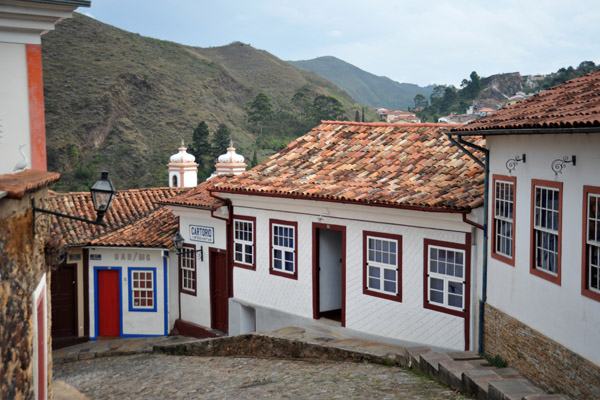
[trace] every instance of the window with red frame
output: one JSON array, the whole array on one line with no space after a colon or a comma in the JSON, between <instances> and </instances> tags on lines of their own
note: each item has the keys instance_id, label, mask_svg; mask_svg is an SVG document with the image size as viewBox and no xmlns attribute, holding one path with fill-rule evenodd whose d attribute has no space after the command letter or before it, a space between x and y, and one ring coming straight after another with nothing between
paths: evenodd
<instances>
[{"instance_id":1,"label":"window with red frame","mask_svg":"<svg viewBox=\"0 0 600 400\"><path fill-rule=\"evenodd\" d=\"M254 233L255 219L250 217L234 217L234 263L236 266L253 269L255 265L255 235Z\"/></svg>"},{"instance_id":2,"label":"window with red frame","mask_svg":"<svg viewBox=\"0 0 600 400\"><path fill-rule=\"evenodd\" d=\"M187 294L196 295L196 258L195 245L189 244L183 244L182 254L179 255L180 269L180 291Z\"/></svg>"},{"instance_id":3,"label":"window with red frame","mask_svg":"<svg viewBox=\"0 0 600 400\"><path fill-rule=\"evenodd\" d=\"M514 250L515 202L515 192L516 178L496 175L493 178L494 183L493 190L494 194L493 213L493 228L492 257L508 263L514 266Z\"/></svg>"},{"instance_id":4,"label":"window with red frame","mask_svg":"<svg viewBox=\"0 0 600 400\"><path fill-rule=\"evenodd\" d=\"M584 281L583 284L584 295L588 297L600 300L600 187L594 187L586 186L584 189L584 227L583 272L582 276Z\"/></svg>"},{"instance_id":5,"label":"window with red frame","mask_svg":"<svg viewBox=\"0 0 600 400\"><path fill-rule=\"evenodd\" d=\"M297 279L297 257L296 253L297 245L297 223L278 220L270 220L271 240L271 273L277 275Z\"/></svg>"},{"instance_id":6,"label":"window with red frame","mask_svg":"<svg viewBox=\"0 0 600 400\"><path fill-rule=\"evenodd\" d=\"M401 301L401 287L402 237L399 235L386 234L373 232L363 232L364 246L364 271L365 289L363 293L396 301Z\"/></svg>"},{"instance_id":7,"label":"window with red frame","mask_svg":"<svg viewBox=\"0 0 600 400\"><path fill-rule=\"evenodd\" d=\"M534 180L532 194L533 198L532 211L532 270L536 275L559 283L560 268L561 226L561 212L562 204L561 183L545 181L538 181Z\"/></svg>"}]
</instances>

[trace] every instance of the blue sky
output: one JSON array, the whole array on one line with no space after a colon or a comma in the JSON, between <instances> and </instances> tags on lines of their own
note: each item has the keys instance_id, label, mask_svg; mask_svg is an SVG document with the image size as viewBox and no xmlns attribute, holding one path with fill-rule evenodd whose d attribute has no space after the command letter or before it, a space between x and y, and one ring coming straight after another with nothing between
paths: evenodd
<instances>
[{"instance_id":1,"label":"blue sky","mask_svg":"<svg viewBox=\"0 0 600 400\"><path fill-rule=\"evenodd\" d=\"M481 77L502 72L520 72L524 74L547 73L588 60L600 63L600 5L597 0L496 0L410 1L398 0L378 1L356 0L215 0L92 0L92 7L77 10L108 24L142 35L200 47L222 46L237 40L269 52L284 60L302 60L329 55L337 57L371 73L386 76L397 81L420 84L440 83L457 85L475 69Z\"/></svg>"}]
</instances>

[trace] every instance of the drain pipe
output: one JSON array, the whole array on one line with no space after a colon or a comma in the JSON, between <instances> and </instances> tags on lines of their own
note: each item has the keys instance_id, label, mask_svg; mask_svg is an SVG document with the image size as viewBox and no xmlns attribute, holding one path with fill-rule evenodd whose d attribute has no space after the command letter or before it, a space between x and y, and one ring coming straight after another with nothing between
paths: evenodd
<instances>
[{"instance_id":1,"label":"drain pipe","mask_svg":"<svg viewBox=\"0 0 600 400\"><path fill-rule=\"evenodd\" d=\"M459 135L456 140L447 132L448 140L471 158L484 169L484 200L483 234L484 238L483 245L482 276L482 292L479 307L479 321L478 344L478 353L483 353L483 339L484 317L484 310L487 298L487 278L488 256L488 224L489 192L488 188L489 178L489 150L471 143L464 141ZM463 146L468 146L484 153L484 158L483 162Z\"/></svg>"}]
</instances>

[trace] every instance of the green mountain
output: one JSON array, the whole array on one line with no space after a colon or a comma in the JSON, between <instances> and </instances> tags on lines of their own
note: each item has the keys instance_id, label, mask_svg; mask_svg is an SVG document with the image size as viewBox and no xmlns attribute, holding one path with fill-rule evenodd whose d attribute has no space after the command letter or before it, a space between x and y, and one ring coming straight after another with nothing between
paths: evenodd
<instances>
[{"instance_id":1,"label":"green mountain","mask_svg":"<svg viewBox=\"0 0 600 400\"><path fill-rule=\"evenodd\" d=\"M346 110L345 118L352 119L360 106L347 94L330 82L313 73L294 67L270 54L239 42L225 46L203 49L145 37L116 28L76 13L73 18L58 25L56 30L43 36L43 54L47 140L48 168L61 173L61 180L55 189L61 191L86 190L103 169L110 171L113 182L120 189L140 187L164 186L168 184L166 164L170 155L175 153L182 139L190 144L193 131L200 121L206 121L212 136L222 122L231 128L234 144L249 161L256 151L261 159L279 149L268 145L280 146L302 133L293 123L296 113L291 99L297 91L302 90L314 97L321 94L336 97ZM247 122L247 106L261 91L268 95L272 103L274 115L269 141L258 137L256 126ZM279 122L278 115L286 115L288 123Z\"/></svg>"},{"instance_id":2,"label":"green mountain","mask_svg":"<svg viewBox=\"0 0 600 400\"><path fill-rule=\"evenodd\" d=\"M420 93L428 98L433 91L434 85L423 87L413 84L396 82L386 77L375 75L360 69L351 64L332 56L323 56L311 60L297 61L287 61L291 64L303 69L314 72L332 82L352 96L357 102L374 107L382 107L390 109L407 109L414 106L414 96Z\"/></svg>"}]
</instances>

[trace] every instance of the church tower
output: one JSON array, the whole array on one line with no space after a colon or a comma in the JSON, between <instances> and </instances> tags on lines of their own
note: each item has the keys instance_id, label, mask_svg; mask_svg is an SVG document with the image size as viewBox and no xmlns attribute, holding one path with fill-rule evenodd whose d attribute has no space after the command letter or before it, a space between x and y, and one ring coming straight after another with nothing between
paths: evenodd
<instances>
[{"instance_id":1,"label":"church tower","mask_svg":"<svg viewBox=\"0 0 600 400\"><path fill-rule=\"evenodd\" d=\"M230 175L228 176L238 175L244 172L247 166L244 162L244 156L237 154L235 149L231 140L230 141L230 145L225 154L219 156L216 165L216 175Z\"/></svg>"},{"instance_id":2,"label":"church tower","mask_svg":"<svg viewBox=\"0 0 600 400\"><path fill-rule=\"evenodd\" d=\"M183 139L178 150L180 151L170 157L170 163L168 164L169 178L169 187L193 187L197 186L197 181L198 165L195 161L195 157L192 155L186 152L187 149L184 144Z\"/></svg>"}]
</instances>

